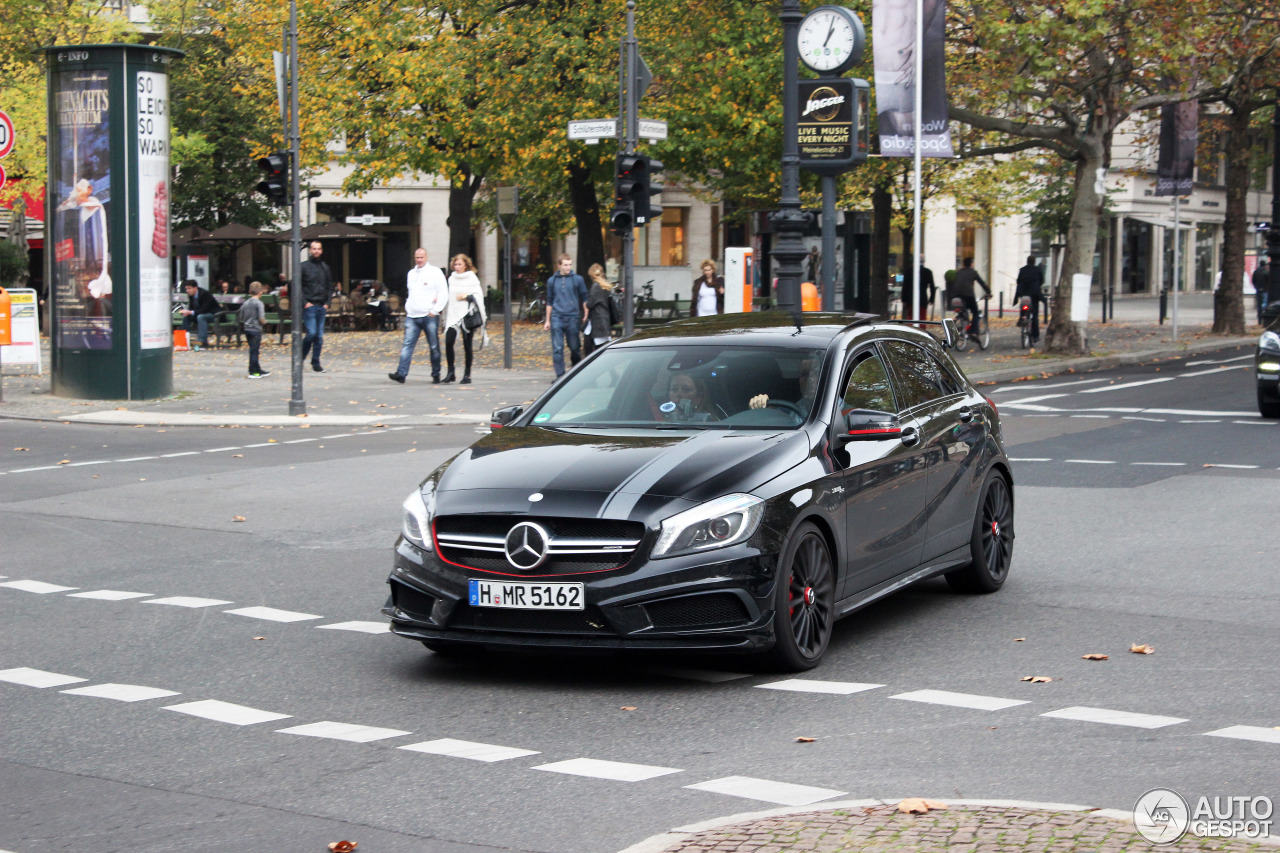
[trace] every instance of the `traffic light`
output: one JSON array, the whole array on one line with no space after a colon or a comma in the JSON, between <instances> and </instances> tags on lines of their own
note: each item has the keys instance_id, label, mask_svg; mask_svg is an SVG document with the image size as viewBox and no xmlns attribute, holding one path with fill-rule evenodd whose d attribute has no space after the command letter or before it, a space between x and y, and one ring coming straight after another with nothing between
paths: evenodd
<instances>
[{"instance_id":1,"label":"traffic light","mask_svg":"<svg viewBox=\"0 0 1280 853\"><path fill-rule=\"evenodd\" d=\"M661 193L664 188L662 184L654 181L655 176L663 170L663 164L645 155L635 154L620 154L617 159L615 190L615 198L619 207L629 206L633 215L633 225L638 226L644 225L661 216L662 208L651 202L651 197Z\"/></svg>"},{"instance_id":2,"label":"traffic light","mask_svg":"<svg viewBox=\"0 0 1280 853\"><path fill-rule=\"evenodd\" d=\"M290 180L291 157L289 151L277 151L258 160L257 164L266 176L257 186L257 191L265 195L272 204L284 206L291 203Z\"/></svg>"},{"instance_id":3,"label":"traffic light","mask_svg":"<svg viewBox=\"0 0 1280 853\"><path fill-rule=\"evenodd\" d=\"M634 226L632 213L629 205L617 205L612 211L610 215L610 230L619 236L624 236L632 230Z\"/></svg>"}]
</instances>

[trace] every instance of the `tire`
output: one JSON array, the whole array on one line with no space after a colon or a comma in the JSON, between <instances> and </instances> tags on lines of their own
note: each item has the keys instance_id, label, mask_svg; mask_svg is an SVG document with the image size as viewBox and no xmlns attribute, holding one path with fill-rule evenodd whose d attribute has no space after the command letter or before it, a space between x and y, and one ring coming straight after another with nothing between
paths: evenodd
<instances>
[{"instance_id":1,"label":"tire","mask_svg":"<svg viewBox=\"0 0 1280 853\"><path fill-rule=\"evenodd\" d=\"M1014 511L1012 497L1008 483L1000 473L993 470L988 474L975 516L970 546L972 561L969 565L945 574L946 580L955 591L970 593L991 593L999 590L1006 580L1012 555L1014 532Z\"/></svg>"},{"instance_id":2,"label":"tire","mask_svg":"<svg viewBox=\"0 0 1280 853\"><path fill-rule=\"evenodd\" d=\"M834 621L835 580L833 559L826 540L814 525L806 523L799 526L783 549L778 580L775 588L773 626L776 643L768 654L769 663L780 670L795 672L811 669L819 664L828 646Z\"/></svg>"},{"instance_id":3,"label":"tire","mask_svg":"<svg viewBox=\"0 0 1280 853\"><path fill-rule=\"evenodd\" d=\"M966 325L963 320L957 320L957 325L959 333L955 342L954 347L958 352L962 352L966 350L968 346L969 338L968 334L966 330Z\"/></svg>"},{"instance_id":4,"label":"tire","mask_svg":"<svg viewBox=\"0 0 1280 853\"><path fill-rule=\"evenodd\" d=\"M1022 349L1031 349L1031 336L1029 324L1025 324L1021 329L1020 341Z\"/></svg>"},{"instance_id":5,"label":"tire","mask_svg":"<svg viewBox=\"0 0 1280 853\"><path fill-rule=\"evenodd\" d=\"M984 322L984 328L978 333L977 338L978 345L981 350L986 350L989 348L991 339L989 329L987 329Z\"/></svg>"},{"instance_id":6,"label":"tire","mask_svg":"<svg viewBox=\"0 0 1280 853\"><path fill-rule=\"evenodd\" d=\"M1280 396L1274 397L1266 394L1260 386L1257 391L1257 399L1259 411L1262 417L1272 419L1280 418Z\"/></svg>"}]
</instances>

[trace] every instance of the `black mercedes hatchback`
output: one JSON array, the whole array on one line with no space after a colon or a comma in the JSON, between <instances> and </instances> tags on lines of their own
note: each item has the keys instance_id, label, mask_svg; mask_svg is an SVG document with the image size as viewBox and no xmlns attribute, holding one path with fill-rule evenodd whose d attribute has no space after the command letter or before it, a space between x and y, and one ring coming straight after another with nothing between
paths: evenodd
<instances>
[{"instance_id":1,"label":"black mercedes hatchback","mask_svg":"<svg viewBox=\"0 0 1280 853\"><path fill-rule=\"evenodd\" d=\"M403 530L397 542L386 611L393 631L439 652L468 648L605 649L764 654L775 667L797 671L815 667L826 651L835 621L916 581L942 574L957 591L994 593L1007 579L1014 536L1013 482L995 406L972 387L938 338L915 327L857 315L765 313L695 318L637 334L595 352L530 405L497 410L491 433L432 472L404 502Z\"/></svg>"}]
</instances>

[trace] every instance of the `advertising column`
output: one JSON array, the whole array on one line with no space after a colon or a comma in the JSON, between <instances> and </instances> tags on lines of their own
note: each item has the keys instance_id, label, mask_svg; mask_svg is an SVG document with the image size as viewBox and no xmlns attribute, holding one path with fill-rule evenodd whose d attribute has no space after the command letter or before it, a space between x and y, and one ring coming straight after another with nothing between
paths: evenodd
<instances>
[{"instance_id":1,"label":"advertising column","mask_svg":"<svg viewBox=\"0 0 1280 853\"><path fill-rule=\"evenodd\" d=\"M169 314L171 285L168 260L169 116L166 69L181 51L138 45L95 45L48 47L48 165L47 220L49 250L46 254L51 299L52 389L55 395L91 399L150 399L172 392L172 343Z\"/></svg>"}]
</instances>

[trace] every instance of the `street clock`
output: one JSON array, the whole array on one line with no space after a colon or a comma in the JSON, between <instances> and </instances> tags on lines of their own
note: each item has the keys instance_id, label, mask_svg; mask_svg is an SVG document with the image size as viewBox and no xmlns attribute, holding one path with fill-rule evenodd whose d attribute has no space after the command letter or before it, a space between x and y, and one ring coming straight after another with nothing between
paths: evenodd
<instances>
[{"instance_id":1,"label":"street clock","mask_svg":"<svg viewBox=\"0 0 1280 853\"><path fill-rule=\"evenodd\" d=\"M797 45L800 58L809 68L823 75L837 76L862 61L865 44L865 30L859 17L847 8L828 5L816 8L806 15L798 30Z\"/></svg>"}]
</instances>

